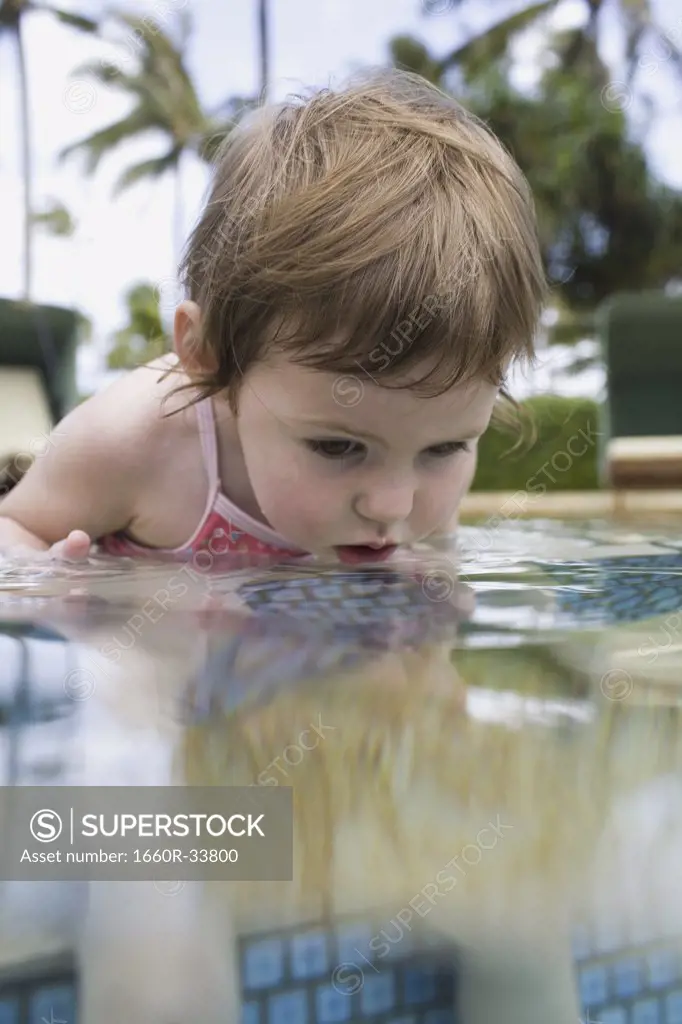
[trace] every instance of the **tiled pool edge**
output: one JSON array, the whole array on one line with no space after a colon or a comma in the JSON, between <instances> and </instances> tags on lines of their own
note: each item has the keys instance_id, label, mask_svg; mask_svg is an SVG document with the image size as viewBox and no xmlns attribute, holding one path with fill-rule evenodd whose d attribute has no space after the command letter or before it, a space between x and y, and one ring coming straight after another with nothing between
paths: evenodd
<instances>
[{"instance_id":1,"label":"tiled pool edge","mask_svg":"<svg viewBox=\"0 0 682 1024\"><path fill-rule=\"evenodd\" d=\"M516 491L493 492L485 491L470 492L463 501L460 512L460 520L465 523L491 516L511 519L526 518L574 518L581 519L599 517L637 518L650 515L682 513L682 490L640 490L556 491L543 495L537 495L520 489Z\"/></svg>"}]
</instances>

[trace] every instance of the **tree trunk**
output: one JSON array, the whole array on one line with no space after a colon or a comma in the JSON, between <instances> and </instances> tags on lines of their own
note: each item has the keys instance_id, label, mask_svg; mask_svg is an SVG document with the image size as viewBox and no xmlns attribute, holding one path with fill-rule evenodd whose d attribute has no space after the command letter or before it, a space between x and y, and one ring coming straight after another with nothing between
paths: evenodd
<instances>
[{"instance_id":1,"label":"tree trunk","mask_svg":"<svg viewBox=\"0 0 682 1024\"><path fill-rule=\"evenodd\" d=\"M180 262L185 242L184 233L184 212L183 193L182 172L183 154L180 152L174 171L174 195L173 228L174 261L176 269Z\"/></svg>"},{"instance_id":2,"label":"tree trunk","mask_svg":"<svg viewBox=\"0 0 682 1024\"><path fill-rule=\"evenodd\" d=\"M15 36L19 75L22 158L22 174L24 190L24 253L23 298L30 301L32 286L32 189L32 159L30 129L30 119L27 71L21 22L20 18L16 22Z\"/></svg>"},{"instance_id":3,"label":"tree trunk","mask_svg":"<svg viewBox=\"0 0 682 1024\"><path fill-rule=\"evenodd\" d=\"M261 101L266 102L269 84L269 46L268 31L269 27L268 22L268 0L258 0L258 35L259 57L260 92Z\"/></svg>"}]
</instances>

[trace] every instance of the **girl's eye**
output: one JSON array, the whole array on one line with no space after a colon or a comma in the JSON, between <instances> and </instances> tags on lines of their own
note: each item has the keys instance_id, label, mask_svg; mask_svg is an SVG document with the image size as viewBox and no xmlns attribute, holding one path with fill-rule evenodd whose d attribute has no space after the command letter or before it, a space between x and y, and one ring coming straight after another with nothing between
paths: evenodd
<instances>
[{"instance_id":1,"label":"girl's eye","mask_svg":"<svg viewBox=\"0 0 682 1024\"><path fill-rule=\"evenodd\" d=\"M458 452L469 451L469 445L465 442L456 442L447 442L427 448L426 452L430 457L439 458L445 458Z\"/></svg>"},{"instance_id":2,"label":"girl's eye","mask_svg":"<svg viewBox=\"0 0 682 1024\"><path fill-rule=\"evenodd\" d=\"M357 454L364 451L364 446L354 441L343 439L315 439L306 441L306 443L310 450L326 458L333 459L343 459Z\"/></svg>"}]
</instances>

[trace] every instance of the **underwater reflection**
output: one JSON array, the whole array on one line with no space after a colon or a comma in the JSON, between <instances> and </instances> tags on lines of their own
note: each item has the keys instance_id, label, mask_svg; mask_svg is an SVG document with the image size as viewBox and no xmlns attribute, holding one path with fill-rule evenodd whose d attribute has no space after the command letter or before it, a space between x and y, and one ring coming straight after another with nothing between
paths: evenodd
<instances>
[{"instance_id":1,"label":"underwater reflection","mask_svg":"<svg viewBox=\"0 0 682 1024\"><path fill-rule=\"evenodd\" d=\"M454 1021L453 998L462 1020L576 1021L586 1006L600 1007L591 1020L606 1019L619 998L635 1006L650 974L606 961L622 943L622 958L658 955L650 980L657 1000L670 999L682 984L682 963L676 950L682 930L682 892L677 869L682 843L680 712L673 695L680 664L673 645L672 590L661 595L663 562L633 565L629 554L613 565L535 564L528 576L483 571L466 586L451 571L427 574L282 572L215 580L208 591L158 611L159 577L140 581L135 600L108 592L102 581L78 594L2 603L8 627L29 649L22 683L5 684L2 736L14 752L9 784L24 784L31 777L24 739L42 713L47 733L69 723L57 740L70 765L53 779L87 784L291 786L295 820L294 877L288 883L185 884L171 900L145 885L92 884L79 952L84 1019L164 1022L174 1013L205 1020L237 1019L268 1021L272 1004L283 1019L305 1003L309 1020L372 1020L379 1014ZM633 654L646 638L657 638L658 690L667 685L667 706L649 701L651 656ZM36 697L34 645L41 639L52 651L40 702ZM597 936L574 970L570 941L578 922ZM519 625L515 607L553 616L551 631ZM614 686L611 676L629 650L628 676L643 685ZM611 598L580 603L584 581ZM619 580L627 575L629 600L620 601ZM118 964L113 992L110 964ZM504 604L509 619L494 616ZM424 1004L408 1001L418 991Z\"/></svg>"}]
</instances>

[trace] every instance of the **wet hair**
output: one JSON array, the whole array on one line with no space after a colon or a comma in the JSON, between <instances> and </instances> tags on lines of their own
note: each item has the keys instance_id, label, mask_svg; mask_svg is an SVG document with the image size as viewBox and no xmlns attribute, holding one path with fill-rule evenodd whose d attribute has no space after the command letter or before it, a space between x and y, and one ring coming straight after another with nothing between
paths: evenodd
<instances>
[{"instance_id":1,"label":"wet hair","mask_svg":"<svg viewBox=\"0 0 682 1024\"><path fill-rule=\"evenodd\" d=\"M208 201L188 241L180 271L186 294L203 313L191 355L201 371L192 377L197 399L224 392L236 411L241 381L253 366L277 354L306 367L368 380L387 387L409 387L425 394L440 394L456 383L483 378L503 387L506 370L514 359L531 360L546 287L532 198L526 180L513 159L487 127L452 98L418 76L395 69L360 75L340 90L326 89L253 111L227 135L218 150Z\"/></svg>"}]
</instances>

